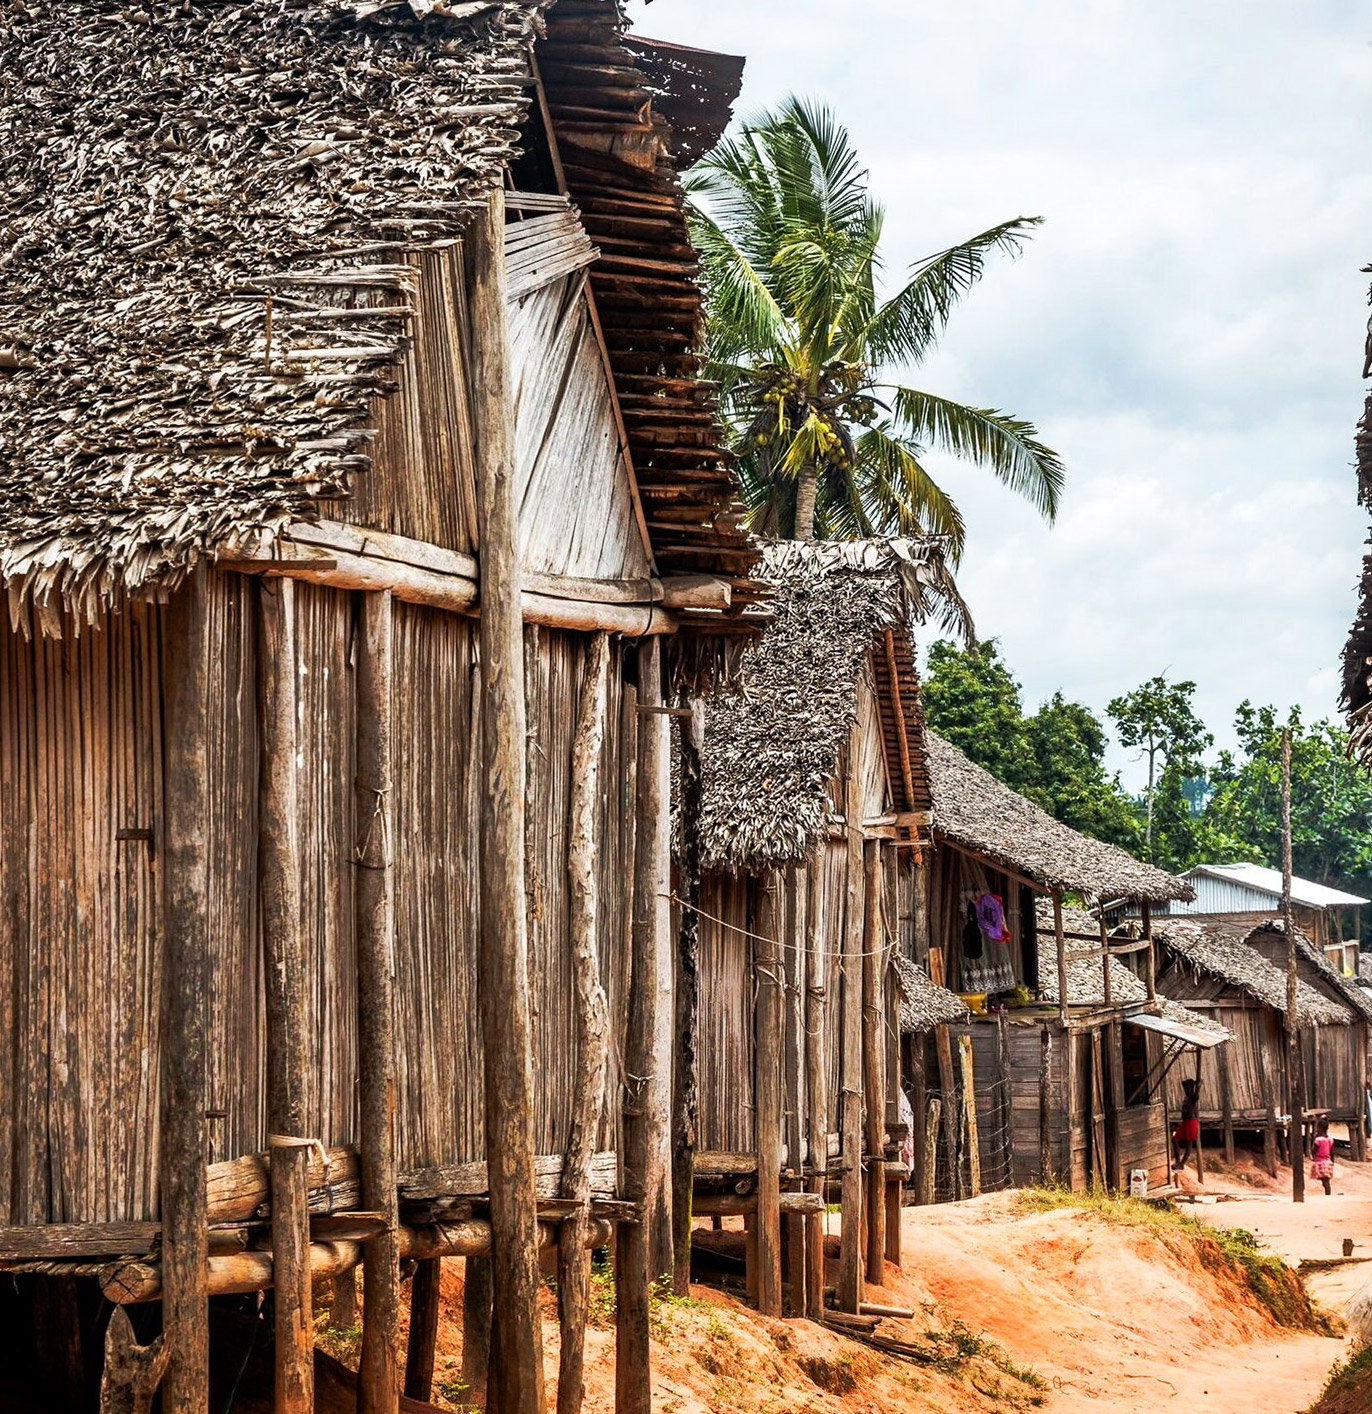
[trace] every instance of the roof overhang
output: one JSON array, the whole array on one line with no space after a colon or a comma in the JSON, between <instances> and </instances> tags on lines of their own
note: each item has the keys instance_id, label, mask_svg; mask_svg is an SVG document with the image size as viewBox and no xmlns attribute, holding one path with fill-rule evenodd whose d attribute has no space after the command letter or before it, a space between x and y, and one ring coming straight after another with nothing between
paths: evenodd
<instances>
[{"instance_id":1,"label":"roof overhang","mask_svg":"<svg viewBox=\"0 0 1372 1414\"><path fill-rule=\"evenodd\" d=\"M1188 1025L1166 1016L1143 1013L1139 1013L1125 1017L1126 1023L1181 1041L1186 1045L1200 1049L1211 1049L1226 1042L1227 1035Z\"/></svg>"}]
</instances>

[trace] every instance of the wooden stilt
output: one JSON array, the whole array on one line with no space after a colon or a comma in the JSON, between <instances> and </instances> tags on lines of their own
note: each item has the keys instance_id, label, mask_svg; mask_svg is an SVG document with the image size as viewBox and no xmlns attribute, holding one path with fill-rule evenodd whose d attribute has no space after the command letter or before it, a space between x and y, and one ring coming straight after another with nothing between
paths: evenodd
<instances>
[{"instance_id":1,"label":"wooden stilt","mask_svg":"<svg viewBox=\"0 0 1372 1414\"><path fill-rule=\"evenodd\" d=\"M609 1054L609 1019L598 954L597 825L601 803L600 764L604 744L609 662L608 637L599 633L589 641L573 746L568 867L570 894L569 929L574 973L577 1056L572 1119L562 1178L562 1196L579 1205L562 1223L559 1244L558 1282L560 1349L557 1414L577 1414L584 1400L584 1352L590 1264L584 1241L589 1221L590 1167L601 1119Z\"/></svg>"},{"instance_id":2,"label":"wooden stilt","mask_svg":"<svg viewBox=\"0 0 1372 1414\"><path fill-rule=\"evenodd\" d=\"M364 1207L383 1215L387 1228L367 1242L364 1255L363 1330L358 1377L359 1414L394 1414L401 1389L398 1364L400 1283L397 1227L399 1222L395 1154L396 1088L394 985L392 738L392 606L389 593L362 595L355 644L356 676L356 824L358 840L354 861L354 902L358 976L359 1025L360 1164Z\"/></svg>"},{"instance_id":3,"label":"wooden stilt","mask_svg":"<svg viewBox=\"0 0 1372 1414\"><path fill-rule=\"evenodd\" d=\"M864 1248L862 1225L863 1134L862 1115L863 1056L862 1041L862 954L864 907L863 882L864 864L863 839L860 830L862 796L854 763L855 753L850 752L845 789L846 878L841 1000L841 1063L840 1120L842 1168L841 1193L841 1240L837 1295L839 1309L856 1315L863 1296L862 1279Z\"/></svg>"},{"instance_id":4,"label":"wooden stilt","mask_svg":"<svg viewBox=\"0 0 1372 1414\"><path fill-rule=\"evenodd\" d=\"M966 1196L958 1141L961 1122L961 1113L952 1056L951 1034L947 1025L940 1025L935 1028L935 1043L942 1100L942 1113L950 1191L950 1198L956 1201Z\"/></svg>"},{"instance_id":5,"label":"wooden stilt","mask_svg":"<svg viewBox=\"0 0 1372 1414\"><path fill-rule=\"evenodd\" d=\"M675 1020L675 1051L673 1069L673 1291L681 1297L689 1294L694 1159L698 1126L698 1074L697 1035L699 1024L699 976L701 869L700 818L703 784L700 756L704 725L704 703L695 701L689 717L679 719L681 860L679 886L683 900L679 921L674 1000Z\"/></svg>"},{"instance_id":6,"label":"wooden stilt","mask_svg":"<svg viewBox=\"0 0 1372 1414\"><path fill-rule=\"evenodd\" d=\"M886 1087L884 1019L882 990L886 958L882 912L885 890L882 867L882 842L871 839L864 844L863 986L863 1077L866 1165L866 1238L865 1271L868 1284L884 1285L885 1235L885 1181L884 1172Z\"/></svg>"},{"instance_id":7,"label":"wooden stilt","mask_svg":"<svg viewBox=\"0 0 1372 1414\"><path fill-rule=\"evenodd\" d=\"M422 1402L429 1402L432 1390L440 1308L441 1258L435 1257L418 1262L411 1283L411 1303L404 1385L404 1396Z\"/></svg>"},{"instance_id":8,"label":"wooden stilt","mask_svg":"<svg viewBox=\"0 0 1372 1414\"><path fill-rule=\"evenodd\" d=\"M803 1317L806 1313L807 1267L807 1255L806 1240L808 1215L791 1213L782 1215L784 1267L784 1279L789 1285L789 1314L793 1317Z\"/></svg>"},{"instance_id":9,"label":"wooden stilt","mask_svg":"<svg viewBox=\"0 0 1372 1414\"><path fill-rule=\"evenodd\" d=\"M616 1363L616 1414L649 1414L651 1399L649 1356L649 1288L652 1276L648 1212L662 1209L666 1177L656 1145L652 1111L664 1086L654 1084L659 1000L659 894L664 892L661 823L667 819L661 772L666 718L641 710L662 705L660 645L656 639L638 644L639 713L632 951L624 1066L625 1075L622 1135L625 1198L645 1204L645 1222L620 1227L617 1244Z\"/></svg>"},{"instance_id":10,"label":"wooden stilt","mask_svg":"<svg viewBox=\"0 0 1372 1414\"><path fill-rule=\"evenodd\" d=\"M761 1296L761 1270L759 1232L759 1218L755 1208L744 1215L745 1239L745 1288L748 1303L756 1308L760 1308Z\"/></svg>"},{"instance_id":11,"label":"wooden stilt","mask_svg":"<svg viewBox=\"0 0 1372 1414\"><path fill-rule=\"evenodd\" d=\"M122 1307L115 1307L106 1330L100 1397L100 1414L150 1414L155 1393L163 1377L170 1354L165 1335L159 1335L146 1346L138 1346L129 1317Z\"/></svg>"},{"instance_id":12,"label":"wooden stilt","mask_svg":"<svg viewBox=\"0 0 1372 1414\"><path fill-rule=\"evenodd\" d=\"M936 1150L936 1130L934 1149L929 1146L926 1131L926 1084L925 1073L927 1040L926 1033L922 1031L913 1034L909 1040L910 1052L911 1100L913 1135L913 1166L910 1180L916 1203L923 1204L926 1200L926 1167Z\"/></svg>"},{"instance_id":13,"label":"wooden stilt","mask_svg":"<svg viewBox=\"0 0 1372 1414\"><path fill-rule=\"evenodd\" d=\"M903 1256L902 1247L902 1201L903 1183L898 1180L888 1180L886 1186L885 1245L885 1260L900 1269L902 1265Z\"/></svg>"},{"instance_id":14,"label":"wooden stilt","mask_svg":"<svg viewBox=\"0 0 1372 1414\"><path fill-rule=\"evenodd\" d=\"M1217 1047L1218 1076L1220 1085L1221 1113L1225 1160L1226 1164L1232 1166L1235 1161L1235 1136L1232 1103L1232 1089L1228 1050L1228 1045Z\"/></svg>"},{"instance_id":15,"label":"wooden stilt","mask_svg":"<svg viewBox=\"0 0 1372 1414\"><path fill-rule=\"evenodd\" d=\"M755 1117L757 1152L757 1177L758 1309L764 1315L781 1316L781 1264L780 1195L782 1107L781 1081L782 989L778 943L781 915L778 881L774 870L763 876L755 942Z\"/></svg>"},{"instance_id":16,"label":"wooden stilt","mask_svg":"<svg viewBox=\"0 0 1372 1414\"><path fill-rule=\"evenodd\" d=\"M314 1340L309 1253L309 1168L312 1146L306 1134L307 1039L297 800L297 661L293 581L282 579L257 582L260 743L258 872L264 958L263 977L266 1016L267 1118L269 1128L274 1305L274 1397L276 1414L308 1414L314 1407Z\"/></svg>"},{"instance_id":17,"label":"wooden stilt","mask_svg":"<svg viewBox=\"0 0 1372 1414\"><path fill-rule=\"evenodd\" d=\"M981 1194L981 1172L979 1135L976 1110L975 1079L971 1038L963 1034L959 1039L959 1060L962 1101L962 1124L968 1157L970 1195L975 1198Z\"/></svg>"},{"instance_id":18,"label":"wooden stilt","mask_svg":"<svg viewBox=\"0 0 1372 1414\"><path fill-rule=\"evenodd\" d=\"M161 1406L166 1414L205 1414L208 1401L208 1349L206 1171L207 1142L208 872L207 815L208 570L202 561L190 573L184 586L173 596L165 617L167 708L164 831L164 927L160 1027L161 1088L159 1125L164 1327L167 1351Z\"/></svg>"},{"instance_id":19,"label":"wooden stilt","mask_svg":"<svg viewBox=\"0 0 1372 1414\"><path fill-rule=\"evenodd\" d=\"M936 1201L937 1141L942 1105L942 1101L936 1096L928 1102L928 1112L925 1124L925 1148L926 1160L919 1200L923 1205L931 1205Z\"/></svg>"},{"instance_id":20,"label":"wooden stilt","mask_svg":"<svg viewBox=\"0 0 1372 1414\"><path fill-rule=\"evenodd\" d=\"M466 1403L483 1409L487 1407L487 1377L491 1354L492 1334L492 1276L489 1256L468 1256L464 1262L462 1381L466 1388Z\"/></svg>"},{"instance_id":21,"label":"wooden stilt","mask_svg":"<svg viewBox=\"0 0 1372 1414\"><path fill-rule=\"evenodd\" d=\"M812 1193L824 1195L828 1163L827 1140L829 1125L828 1077L824 1045L828 960L821 930L820 903L825 858L823 845L811 853L806 865L804 894L805 1002L804 1018L805 1090L807 1101L806 1151L811 1172L808 1186ZM806 1217L806 1314L813 1320L821 1319L824 1307L824 1213Z\"/></svg>"},{"instance_id":22,"label":"wooden stilt","mask_svg":"<svg viewBox=\"0 0 1372 1414\"><path fill-rule=\"evenodd\" d=\"M348 1331L357 1325L356 1284L355 1272L351 1269L338 1275L332 1282L329 1324L331 1328L342 1331Z\"/></svg>"},{"instance_id":23,"label":"wooden stilt","mask_svg":"<svg viewBox=\"0 0 1372 1414\"><path fill-rule=\"evenodd\" d=\"M496 1414L544 1414L542 1340L539 1315L534 1176L532 1043L525 898L526 722L518 518L512 390L510 384L504 252L505 207L503 190L496 188L470 233L472 357L481 584L480 633L483 755L480 810L480 896L479 993L484 1059L486 1142L493 1244L493 1363L500 1376Z\"/></svg>"},{"instance_id":24,"label":"wooden stilt","mask_svg":"<svg viewBox=\"0 0 1372 1414\"><path fill-rule=\"evenodd\" d=\"M1276 1177L1278 1172L1278 1130L1275 1097L1275 1080L1273 1074L1272 1056L1268 1048L1267 1038L1265 1034L1259 1038L1256 1055L1260 1087L1266 1114L1264 1130L1264 1165L1271 1177Z\"/></svg>"}]
</instances>

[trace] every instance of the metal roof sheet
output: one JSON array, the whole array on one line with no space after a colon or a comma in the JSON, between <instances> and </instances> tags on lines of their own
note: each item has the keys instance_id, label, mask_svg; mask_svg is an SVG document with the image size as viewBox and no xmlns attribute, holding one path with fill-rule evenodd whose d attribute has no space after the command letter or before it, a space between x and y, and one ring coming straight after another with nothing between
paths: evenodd
<instances>
[{"instance_id":1,"label":"metal roof sheet","mask_svg":"<svg viewBox=\"0 0 1372 1414\"><path fill-rule=\"evenodd\" d=\"M1182 877L1190 878L1198 874L1231 881L1277 898L1281 897L1282 877L1279 870L1248 863L1224 865L1199 865ZM1308 907L1321 908L1364 904L1372 901L1313 882L1292 876L1292 901Z\"/></svg>"},{"instance_id":2,"label":"metal roof sheet","mask_svg":"<svg viewBox=\"0 0 1372 1414\"><path fill-rule=\"evenodd\" d=\"M1215 1032L1184 1023L1168 1016L1138 1013L1126 1017L1126 1023L1181 1040L1187 1045L1203 1049L1208 1049L1225 1043L1231 1037L1227 1031Z\"/></svg>"}]
</instances>

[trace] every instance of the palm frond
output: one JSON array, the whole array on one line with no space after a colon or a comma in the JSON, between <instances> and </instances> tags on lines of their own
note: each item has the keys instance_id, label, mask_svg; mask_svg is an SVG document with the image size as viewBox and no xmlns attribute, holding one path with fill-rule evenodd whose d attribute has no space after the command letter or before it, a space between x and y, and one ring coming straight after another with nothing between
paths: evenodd
<instances>
[{"instance_id":1,"label":"palm frond","mask_svg":"<svg viewBox=\"0 0 1372 1414\"><path fill-rule=\"evenodd\" d=\"M869 518L877 533L907 535L917 533L947 536L949 560L956 566L965 548L966 528L960 510L950 496L934 481L919 460L922 449L887 422L868 429L856 441L854 479L866 504Z\"/></svg>"},{"instance_id":2,"label":"palm frond","mask_svg":"<svg viewBox=\"0 0 1372 1414\"><path fill-rule=\"evenodd\" d=\"M689 214L692 239L699 250L709 292L711 331L726 341L719 351L721 359L733 353L771 349L784 338L786 319L762 275L733 240L709 214L693 206Z\"/></svg>"},{"instance_id":3,"label":"palm frond","mask_svg":"<svg viewBox=\"0 0 1372 1414\"><path fill-rule=\"evenodd\" d=\"M902 387L894 389L893 410L903 433L923 446L935 446L990 470L1008 487L1027 499L1050 523L1055 519L1065 482L1064 468L1056 453L1039 441L1035 425L995 410L974 407L914 389Z\"/></svg>"},{"instance_id":4,"label":"palm frond","mask_svg":"<svg viewBox=\"0 0 1372 1414\"><path fill-rule=\"evenodd\" d=\"M980 233L917 264L905 286L877 309L866 326L854 335L874 362L918 362L941 334L955 305L983 276L987 256L995 252L1016 255L1043 218L1017 217Z\"/></svg>"}]
</instances>

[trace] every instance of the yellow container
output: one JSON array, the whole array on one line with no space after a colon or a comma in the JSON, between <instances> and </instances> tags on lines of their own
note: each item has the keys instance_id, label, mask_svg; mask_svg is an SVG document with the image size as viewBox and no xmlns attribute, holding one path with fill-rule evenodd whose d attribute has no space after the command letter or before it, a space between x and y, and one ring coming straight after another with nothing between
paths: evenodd
<instances>
[{"instance_id":1,"label":"yellow container","mask_svg":"<svg viewBox=\"0 0 1372 1414\"><path fill-rule=\"evenodd\" d=\"M959 994L960 997L973 1013L980 1016L986 1014L986 1005L989 993L973 993L971 994Z\"/></svg>"}]
</instances>

